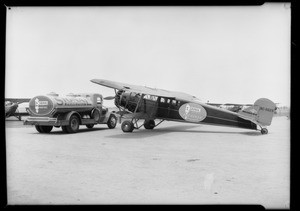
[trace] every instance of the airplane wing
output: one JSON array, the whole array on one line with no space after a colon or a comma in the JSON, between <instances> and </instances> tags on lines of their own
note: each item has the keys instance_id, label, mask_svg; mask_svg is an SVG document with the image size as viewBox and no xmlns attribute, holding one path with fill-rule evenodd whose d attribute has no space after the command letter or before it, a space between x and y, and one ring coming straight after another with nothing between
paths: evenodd
<instances>
[{"instance_id":1,"label":"airplane wing","mask_svg":"<svg viewBox=\"0 0 300 211\"><path fill-rule=\"evenodd\" d=\"M177 100L196 101L200 101L197 98L191 95L185 93L179 92L170 91L161 89L152 88L144 86L133 85L125 83L116 82L108 80L100 79L92 79L91 82L107 87L115 89L133 92L145 94L150 95L158 96L162 97L173 98Z\"/></svg>"}]
</instances>

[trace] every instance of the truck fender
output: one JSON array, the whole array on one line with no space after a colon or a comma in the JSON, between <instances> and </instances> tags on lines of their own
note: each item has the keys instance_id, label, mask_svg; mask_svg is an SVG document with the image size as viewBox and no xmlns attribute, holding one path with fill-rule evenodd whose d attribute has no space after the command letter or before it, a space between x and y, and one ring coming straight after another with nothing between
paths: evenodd
<instances>
[{"instance_id":1,"label":"truck fender","mask_svg":"<svg viewBox=\"0 0 300 211\"><path fill-rule=\"evenodd\" d=\"M72 112L67 113L65 117L66 118L64 119L69 121L72 115L76 115L79 119L81 125L81 116L78 112L74 111L70 111Z\"/></svg>"}]
</instances>

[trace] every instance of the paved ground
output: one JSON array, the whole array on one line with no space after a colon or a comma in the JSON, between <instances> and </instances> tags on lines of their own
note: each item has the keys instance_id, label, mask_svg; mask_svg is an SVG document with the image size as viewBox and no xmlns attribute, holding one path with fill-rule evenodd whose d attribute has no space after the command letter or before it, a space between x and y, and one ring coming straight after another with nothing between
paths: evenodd
<instances>
[{"instance_id":1,"label":"paved ground","mask_svg":"<svg viewBox=\"0 0 300 211\"><path fill-rule=\"evenodd\" d=\"M290 162L290 121L285 117L275 117L267 135L261 135L259 131L253 131L235 128L165 122L152 131L141 129L130 134L124 134L118 125L116 129L109 129L104 125L99 125L92 129L86 129L83 125L77 134L63 134L61 129L56 128L49 134L40 134L31 126L23 126L22 122L10 120L6 121L7 171L7 187L9 204L178 204L260 204L268 208L289 208Z\"/></svg>"}]
</instances>

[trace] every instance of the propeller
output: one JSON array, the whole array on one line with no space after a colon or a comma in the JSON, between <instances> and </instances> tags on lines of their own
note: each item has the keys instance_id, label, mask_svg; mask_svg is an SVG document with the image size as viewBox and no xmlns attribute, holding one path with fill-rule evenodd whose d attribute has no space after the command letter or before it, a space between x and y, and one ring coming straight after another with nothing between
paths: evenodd
<instances>
[{"instance_id":1,"label":"propeller","mask_svg":"<svg viewBox=\"0 0 300 211\"><path fill-rule=\"evenodd\" d=\"M105 100L111 100L115 99L115 96L108 96L103 98Z\"/></svg>"}]
</instances>

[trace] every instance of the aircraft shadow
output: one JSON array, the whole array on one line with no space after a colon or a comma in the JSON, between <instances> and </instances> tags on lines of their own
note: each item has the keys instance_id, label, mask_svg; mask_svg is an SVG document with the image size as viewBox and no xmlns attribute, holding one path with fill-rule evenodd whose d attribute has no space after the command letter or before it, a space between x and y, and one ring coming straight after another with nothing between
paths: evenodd
<instances>
[{"instance_id":1,"label":"aircraft shadow","mask_svg":"<svg viewBox=\"0 0 300 211\"><path fill-rule=\"evenodd\" d=\"M252 136L260 136L261 134L260 132L256 131L215 131L201 130L201 128L196 130L192 128L200 127L198 126L200 125L187 125L183 126L169 126L167 127L150 130L143 129L135 130L131 133L125 133L108 136L107 135L108 138L125 139L139 139L156 136L177 132L178 133L196 133L201 134L205 133L218 134L236 134Z\"/></svg>"}]
</instances>

